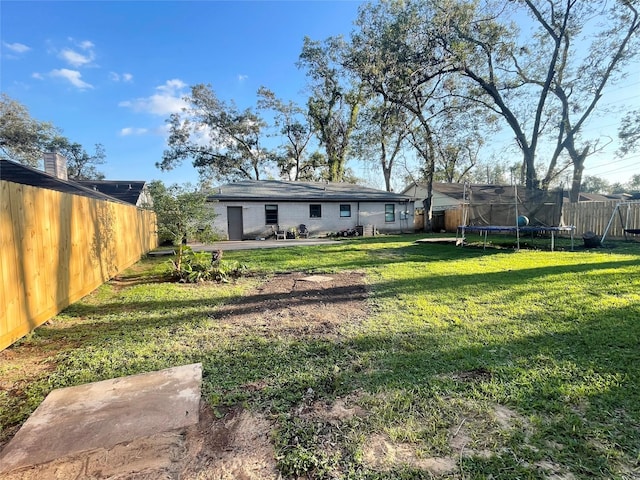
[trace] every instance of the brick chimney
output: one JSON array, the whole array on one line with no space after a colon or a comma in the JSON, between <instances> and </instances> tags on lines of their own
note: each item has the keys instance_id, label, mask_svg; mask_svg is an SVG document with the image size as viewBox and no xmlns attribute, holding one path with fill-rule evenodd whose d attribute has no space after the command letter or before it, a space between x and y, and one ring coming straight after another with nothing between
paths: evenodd
<instances>
[{"instance_id":1,"label":"brick chimney","mask_svg":"<svg viewBox=\"0 0 640 480\"><path fill-rule=\"evenodd\" d=\"M45 172L60 179L64 180L68 180L67 171L66 158L55 151L51 152L44 153L44 162Z\"/></svg>"}]
</instances>

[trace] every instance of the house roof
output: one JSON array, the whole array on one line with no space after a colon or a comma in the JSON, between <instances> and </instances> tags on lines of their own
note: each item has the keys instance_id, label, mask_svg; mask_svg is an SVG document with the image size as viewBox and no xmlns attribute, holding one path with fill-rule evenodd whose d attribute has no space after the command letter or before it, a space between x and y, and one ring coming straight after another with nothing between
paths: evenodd
<instances>
[{"instance_id":1,"label":"house roof","mask_svg":"<svg viewBox=\"0 0 640 480\"><path fill-rule=\"evenodd\" d=\"M347 183L331 182L293 182L274 180L259 181L255 180L245 180L217 187L207 198L211 201L278 201L282 202L311 201L337 202L342 201L380 201L407 202L411 200L410 196L393 193Z\"/></svg>"},{"instance_id":2,"label":"house roof","mask_svg":"<svg viewBox=\"0 0 640 480\"><path fill-rule=\"evenodd\" d=\"M465 183L455 183L433 182L432 187L433 192L448 196L459 201L464 201ZM505 191L513 191L513 187L508 185L488 184L466 184L467 192L473 192L477 194L481 193L487 195L500 195L505 193ZM407 194L416 187L426 188L426 185L413 182L404 189L403 193Z\"/></svg>"},{"instance_id":3,"label":"house roof","mask_svg":"<svg viewBox=\"0 0 640 480\"><path fill-rule=\"evenodd\" d=\"M607 194L592 193L580 192L579 202L601 202L620 201L631 196L627 195L625 198L625 194L615 194L611 195ZM569 201L569 191L563 191L564 201Z\"/></svg>"},{"instance_id":4,"label":"house roof","mask_svg":"<svg viewBox=\"0 0 640 480\"><path fill-rule=\"evenodd\" d=\"M81 180L75 182L83 186L118 199L124 202L136 205L144 189L146 182L142 181L112 180Z\"/></svg>"},{"instance_id":5,"label":"house roof","mask_svg":"<svg viewBox=\"0 0 640 480\"><path fill-rule=\"evenodd\" d=\"M48 189L65 193L73 194L96 199L117 202L121 202L120 200L95 190L88 188L73 181L63 180L34 168L4 159L0 159L0 179L5 181Z\"/></svg>"}]
</instances>

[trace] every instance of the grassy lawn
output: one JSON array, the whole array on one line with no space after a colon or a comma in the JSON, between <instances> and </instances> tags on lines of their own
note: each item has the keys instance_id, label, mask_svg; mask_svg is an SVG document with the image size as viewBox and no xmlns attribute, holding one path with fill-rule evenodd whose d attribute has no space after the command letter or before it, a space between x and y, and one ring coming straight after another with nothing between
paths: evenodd
<instances>
[{"instance_id":1,"label":"grassy lawn","mask_svg":"<svg viewBox=\"0 0 640 480\"><path fill-rule=\"evenodd\" d=\"M0 365L0 376L14 382L13 390L0 390L0 436L14 432L52 389L195 362L203 362L203 398L222 416L228 407L240 405L268 416L276 426L273 436L280 471L287 477L375 479L432 478L433 471L422 466L441 458L456 466L442 469L438 478L532 478L640 478L640 244L623 244L611 250L556 251L465 248L436 244L414 244L415 236L393 236L345 241L333 245L227 252L224 258L245 263L253 275L228 284L186 285L159 281L167 259L147 259L77 303L8 350L37 352L36 368L28 371L8 355ZM259 330L234 328L220 322L214 314L224 303L239 302L244 294L274 273L296 271L332 274L353 270L364 271L369 289L369 317L361 324L343 324L340 339L261 334ZM295 415L300 405L308 402L311 391L315 402L349 401L360 413L337 423ZM375 456L371 445L385 446Z\"/></svg>"}]
</instances>

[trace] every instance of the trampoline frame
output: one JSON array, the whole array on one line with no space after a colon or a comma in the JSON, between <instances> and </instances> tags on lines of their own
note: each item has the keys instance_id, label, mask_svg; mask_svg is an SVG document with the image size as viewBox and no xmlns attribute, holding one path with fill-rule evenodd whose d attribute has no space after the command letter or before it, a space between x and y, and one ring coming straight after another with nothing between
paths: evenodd
<instances>
[{"instance_id":1,"label":"trampoline frame","mask_svg":"<svg viewBox=\"0 0 640 480\"><path fill-rule=\"evenodd\" d=\"M512 233L516 233L519 241L520 233L551 233L551 251L554 251L555 245L555 237L557 233L566 232L570 232L571 244L571 250L574 251L574 238L575 226L561 226L557 227L539 226L500 226L496 225L478 226L463 226L458 226L458 231L456 235L456 244L464 245L466 231L478 232L483 239L483 249L486 249L487 238L489 232ZM461 238L458 243L458 232L461 233Z\"/></svg>"}]
</instances>

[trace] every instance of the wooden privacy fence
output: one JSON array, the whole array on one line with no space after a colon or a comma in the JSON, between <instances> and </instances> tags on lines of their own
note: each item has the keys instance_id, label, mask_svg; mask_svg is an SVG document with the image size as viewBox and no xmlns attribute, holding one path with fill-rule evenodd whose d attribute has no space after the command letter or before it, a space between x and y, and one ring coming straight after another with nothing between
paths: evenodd
<instances>
[{"instance_id":1,"label":"wooden privacy fence","mask_svg":"<svg viewBox=\"0 0 640 480\"><path fill-rule=\"evenodd\" d=\"M137 261L147 252L157 246L156 221L154 212L139 209L132 205L104 201L0 180L0 350L5 348L49 319L73 302L81 298L121 271Z\"/></svg>"},{"instance_id":2,"label":"wooden privacy fence","mask_svg":"<svg viewBox=\"0 0 640 480\"><path fill-rule=\"evenodd\" d=\"M578 236L590 231L595 233L599 236L603 235L616 206L621 202L615 201L608 201L606 202L590 202L570 203L563 205L563 221L565 225L574 225L576 228L575 234ZM626 228L631 228L640 229L640 202L636 203L629 203L620 207L614 218L606 238L624 238L625 234L622 223L623 222L627 223Z\"/></svg>"},{"instance_id":3,"label":"wooden privacy fence","mask_svg":"<svg viewBox=\"0 0 640 480\"><path fill-rule=\"evenodd\" d=\"M625 237L623 221L628 229L640 229L640 202L630 202L608 201L606 202L594 202L564 203L562 211L562 220L564 225L572 225L576 227L575 236L581 236L587 232L593 232L599 236L603 235L617 204L621 204L612 222L606 238L616 238L621 239ZM457 227L462 224L462 209L445 210L445 231L450 232L456 232Z\"/></svg>"}]
</instances>

